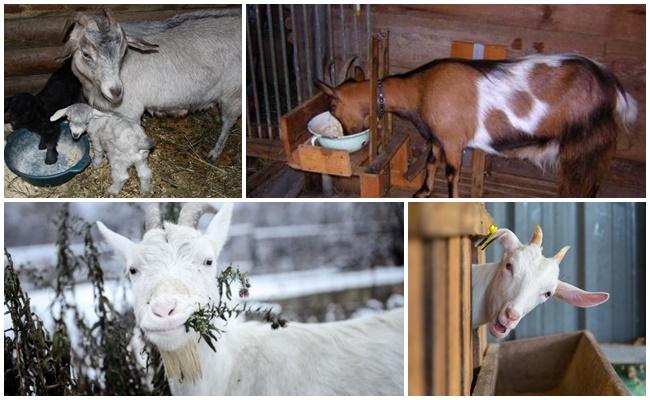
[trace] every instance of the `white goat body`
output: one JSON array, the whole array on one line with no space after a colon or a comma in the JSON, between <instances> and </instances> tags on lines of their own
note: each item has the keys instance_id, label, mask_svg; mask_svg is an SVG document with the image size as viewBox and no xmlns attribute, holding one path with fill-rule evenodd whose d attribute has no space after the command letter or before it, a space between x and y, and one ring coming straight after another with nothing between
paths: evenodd
<instances>
[{"instance_id":1,"label":"white goat body","mask_svg":"<svg viewBox=\"0 0 650 400\"><path fill-rule=\"evenodd\" d=\"M309 324L289 322L287 327L274 330L267 324L256 322L245 322L231 321L216 346L216 354L203 342L199 343L199 353L204 377L195 382L169 381L173 395L396 395L403 395L403 329L404 317L403 308L378 315L331 323Z\"/></svg>"}]
</instances>

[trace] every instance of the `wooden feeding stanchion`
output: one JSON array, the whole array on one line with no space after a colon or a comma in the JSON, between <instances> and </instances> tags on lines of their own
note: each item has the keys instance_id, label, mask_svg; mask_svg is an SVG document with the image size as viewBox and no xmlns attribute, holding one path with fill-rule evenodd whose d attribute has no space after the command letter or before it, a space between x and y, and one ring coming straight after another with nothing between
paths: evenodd
<instances>
[{"instance_id":1,"label":"wooden feeding stanchion","mask_svg":"<svg viewBox=\"0 0 650 400\"><path fill-rule=\"evenodd\" d=\"M473 332L471 326L471 264L485 262L484 253L473 246L473 240L487 232L492 220L482 203L410 203L409 208L409 319L409 395L470 395L474 372L480 365L487 345L485 328Z\"/></svg>"},{"instance_id":2,"label":"wooden feeding stanchion","mask_svg":"<svg viewBox=\"0 0 650 400\"><path fill-rule=\"evenodd\" d=\"M410 143L408 132L394 132L392 128L392 116L381 109L382 79L388 75L388 31L381 31L372 35L370 44L370 76L368 82L370 89L369 143L361 149L353 153L343 150L328 149L312 143L307 128L307 122L316 115L329 109L329 100L325 94L319 93L280 118L280 126L281 138L289 166L299 170L348 178L358 178L360 197L381 197L387 195L391 188L414 191L420 188L424 177L424 170L407 178Z\"/></svg>"}]
</instances>

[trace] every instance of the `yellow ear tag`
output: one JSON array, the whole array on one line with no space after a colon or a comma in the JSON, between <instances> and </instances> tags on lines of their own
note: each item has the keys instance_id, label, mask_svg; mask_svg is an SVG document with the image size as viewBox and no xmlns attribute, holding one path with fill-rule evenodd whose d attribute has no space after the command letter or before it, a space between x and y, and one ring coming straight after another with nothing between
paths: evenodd
<instances>
[{"instance_id":1,"label":"yellow ear tag","mask_svg":"<svg viewBox=\"0 0 650 400\"><path fill-rule=\"evenodd\" d=\"M489 233L482 238L476 245L475 247L478 247L482 249L480 250L485 250L489 244L491 244L494 239L494 234L497 232L498 228L496 225L492 224L488 229Z\"/></svg>"}]
</instances>

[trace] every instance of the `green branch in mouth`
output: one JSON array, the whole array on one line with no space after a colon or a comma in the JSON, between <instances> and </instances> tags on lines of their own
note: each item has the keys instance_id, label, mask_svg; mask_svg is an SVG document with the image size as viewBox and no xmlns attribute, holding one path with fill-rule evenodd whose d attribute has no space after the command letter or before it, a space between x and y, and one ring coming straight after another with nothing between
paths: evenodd
<instances>
[{"instance_id":1,"label":"green branch in mouth","mask_svg":"<svg viewBox=\"0 0 650 400\"><path fill-rule=\"evenodd\" d=\"M248 274L240 271L239 268L234 268L230 265L217 276L217 283L219 290L219 297L218 302L210 302L204 305L199 305L198 309L186 320L184 324L186 332L193 330L200 335L199 342L202 338L215 353L216 351L214 344L225 331L216 327L213 322L218 318L226 322L233 317L237 318L240 314L244 313L271 324L271 328L275 330L281 327L286 327L287 321L274 312L269 308L264 309L259 307L254 310L247 305L238 303L230 308L224 299L224 295L227 300L232 300L232 286L234 282L238 282L240 289L238 294L240 298L248 297L251 284L249 283Z\"/></svg>"}]
</instances>

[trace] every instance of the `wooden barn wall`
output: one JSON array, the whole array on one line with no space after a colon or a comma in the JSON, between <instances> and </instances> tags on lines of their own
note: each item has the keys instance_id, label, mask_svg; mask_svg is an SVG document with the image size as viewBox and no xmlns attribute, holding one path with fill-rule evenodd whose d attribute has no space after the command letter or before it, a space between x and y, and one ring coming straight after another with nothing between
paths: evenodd
<instances>
[{"instance_id":1,"label":"wooden barn wall","mask_svg":"<svg viewBox=\"0 0 650 400\"><path fill-rule=\"evenodd\" d=\"M44 85L51 73L60 66L61 61L57 59L63 47L63 31L66 21L78 11L100 13L104 5L51 5L5 5L4 40L5 96L21 92L37 93ZM184 11L200 8L241 7L240 6L190 5L111 5L107 7L112 10L118 21L133 20L157 20L167 18Z\"/></svg>"},{"instance_id":2,"label":"wooden barn wall","mask_svg":"<svg viewBox=\"0 0 650 400\"><path fill-rule=\"evenodd\" d=\"M507 46L509 58L541 52L546 54L572 52L584 55L604 63L617 76L624 86L639 102L639 121L631 143L622 142L617 153L618 157L645 162L645 5L372 5L371 22L373 30L388 29L390 33L390 63L391 73L398 73L410 70L433 59L449 57L452 41L466 41ZM341 26L335 17L334 22L335 34L339 34ZM346 21L350 21L353 12L349 7ZM340 51L341 44L337 42L337 55Z\"/></svg>"},{"instance_id":3,"label":"wooden barn wall","mask_svg":"<svg viewBox=\"0 0 650 400\"><path fill-rule=\"evenodd\" d=\"M529 239L535 224L541 224L544 234L543 246L545 256L551 256L564 245L572 246L560 266L560 279L591 291L605 291L610 293L610 299L605 303L594 308L582 309L552 299L526 316L508 339L516 339L586 329L591 330L600 342L626 342L645 335L645 203L487 203L487 208L498 227L506 227L515 232L522 241ZM499 260L503 252L500 243L488 247L487 261Z\"/></svg>"}]
</instances>

